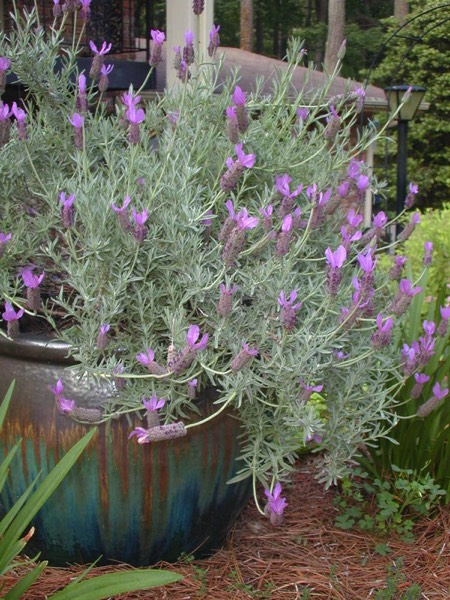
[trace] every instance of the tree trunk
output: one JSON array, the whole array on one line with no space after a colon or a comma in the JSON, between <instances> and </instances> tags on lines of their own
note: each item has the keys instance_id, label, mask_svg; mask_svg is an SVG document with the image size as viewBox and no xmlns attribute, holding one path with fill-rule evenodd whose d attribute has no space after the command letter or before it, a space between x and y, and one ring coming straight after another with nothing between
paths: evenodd
<instances>
[{"instance_id":1,"label":"tree trunk","mask_svg":"<svg viewBox=\"0 0 450 600\"><path fill-rule=\"evenodd\" d=\"M345 38L345 0L329 0L328 15L328 31L324 63L324 69L330 74L336 66L338 59L338 52Z\"/></svg>"},{"instance_id":2,"label":"tree trunk","mask_svg":"<svg viewBox=\"0 0 450 600\"><path fill-rule=\"evenodd\" d=\"M240 49L252 52L253 48L253 0L241 0L240 7Z\"/></svg>"},{"instance_id":3,"label":"tree trunk","mask_svg":"<svg viewBox=\"0 0 450 600\"><path fill-rule=\"evenodd\" d=\"M408 0L395 0L394 7L394 16L399 22L402 26L405 22L409 12L409 5Z\"/></svg>"}]
</instances>

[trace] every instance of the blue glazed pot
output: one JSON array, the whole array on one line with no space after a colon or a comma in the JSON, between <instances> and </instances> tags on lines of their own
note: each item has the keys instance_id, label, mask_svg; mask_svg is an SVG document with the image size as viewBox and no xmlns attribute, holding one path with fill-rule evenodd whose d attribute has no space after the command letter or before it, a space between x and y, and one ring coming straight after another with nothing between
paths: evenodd
<instances>
[{"instance_id":1,"label":"blue glazed pot","mask_svg":"<svg viewBox=\"0 0 450 600\"><path fill-rule=\"evenodd\" d=\"M248 481L230 485L226 484L237 472L239 423L231 414L225 412L204 425L190 429L187 436L174 440L142 445L127 439L132 427L124 417L99 426L97 434L79 460L33 521L36 531L32 539L34 546L53 565L90 562L102 556L102 563L118 561L140 566L163 560L173 562L183 553L193 553L197 556L205 555L218 548L248 500L250 491ZM68 449L87 432L87 427L59 414L50 386L60 378L64 381L65 395L88 407L109 391L98 387L93 389L77 379L68 367L67 348L64 344L39 340L8 341L0 336L0 400L4 395L11 381L16 378L16 387L1 435L0 461L18 438L23 437L21 450L11 468L8 480L0 499L0 516L6 512L40 471L43 478ZM211 398L201 400L205 415L212 413Z\"/></svg>"}]
</instances>

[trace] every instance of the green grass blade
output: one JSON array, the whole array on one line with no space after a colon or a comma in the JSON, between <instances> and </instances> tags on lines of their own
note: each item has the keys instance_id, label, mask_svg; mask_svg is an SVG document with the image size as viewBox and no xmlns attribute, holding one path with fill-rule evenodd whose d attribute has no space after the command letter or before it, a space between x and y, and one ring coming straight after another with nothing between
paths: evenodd
<instances>
[{"instance_id":1,"label":"green grass blade","mask_svg":"<svg viewBox=\"0 0 450 600\"><path fill-rule=\"evenodd\" d=\"M23 493L15 502L9 511L3 518L0 522L0 539L2 535L3 536L13 521L32 493L35 485L40 476L39 473L33 481ZM3 539L0 542L0 551L3 547Z\"/></svg>"},{"instance_id":2,"label":"green grass blade","mask_svg":"<svg viewBox=\"0 0 450 600\"><path fill-rule=\"evenodd\" d=\"M8 455L5 457L0 465L0 492L3 488L9 471L9 467L11 462L18 450L20 446L22 440L20 438L15 445L10 449Z\"/></svg>"},{"instance_id":3,"label":"green grass blade","mask_svg":"<svg viewBox=\"0 0 450 600\"><path fill-rule=\"evenodd\" d=\"M101 575L88 580L74 582L70 584L63 590L56 593L49 598L52 600L99 600L123 593L140 590L144 590L169 584L182 579L180 574L162 570L151 569L149 570L132 570L123 572Z\"/></svg>"},{"instance_id":4,"label":"green grass blade","mask_svg":"<svg viewBox=\"0 0 450 600\"><path fill-rule=\"evenodd\" d=\"M3 425L3 424L9 405L15 385L15 380L13 380L9 388L1 405L0 406L0 429Z\"/></svg>"},{"instance_id":5,"label":"green grass blade","mask_svg":"<svg viewBox=\"0 0 450 600\"><path fill-rule=\"evenodd\" d=\"M21 578L16 585L7 592L3 597L4 600L20 600L23 596L24 592L28 590L31 586L38 578L47 565L47 560L38 565L31 571L23 576Z\"/></svg>"},{"instance_id":6,"label":"green grass blade","mask_svg":"<svg viewBox=\"0 0 450 600\"><path fill-rule=\"evenodd\" d=\"M78 458L97 431L94 427L68 451L41 483L16 516L4 536L1 543L2 554L0 556L0 574L8 564L11 551L14 546L27 526L46 501L70 470Z\"/></svg>"}]
</instances>

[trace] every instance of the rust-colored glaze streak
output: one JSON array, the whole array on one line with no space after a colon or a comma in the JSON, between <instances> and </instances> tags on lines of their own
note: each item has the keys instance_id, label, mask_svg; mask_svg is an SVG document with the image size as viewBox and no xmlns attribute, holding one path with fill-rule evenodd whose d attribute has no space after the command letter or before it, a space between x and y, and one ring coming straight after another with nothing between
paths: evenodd
<instances>
[{"instance_id":1,"label":"rust-colored glaze streak","mask_svg":"<svg viewBox=\"0 0 450 600\"><path fill-rule=\"evenodd\" d=\"M100 486L100 501L103 512L107 516L109 507L108 480L108 437L106 433L106 429L103 425L99 430L98 435L98 445L97 449L98 453L98 478Z\"/></svg>"}]
</instances>

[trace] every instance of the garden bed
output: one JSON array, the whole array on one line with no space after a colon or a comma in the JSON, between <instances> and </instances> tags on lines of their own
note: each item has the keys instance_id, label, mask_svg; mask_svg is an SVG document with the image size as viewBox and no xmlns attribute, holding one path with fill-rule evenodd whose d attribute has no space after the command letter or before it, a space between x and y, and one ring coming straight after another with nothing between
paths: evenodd
<instances>
[{"instance_id":1,"label":"garden bed","mask_svg":"<svg viewBox=\"0 0 450 600\"><path fill-rule=\"evenodd\" d=\"M335 509L333 503L334 491L325 491L313 478L313 457L308 457L300 461L290 487L286 487L286 496L289 504L283 526L278 529L272 528L264 517L260 516L251 501L230 535L227 546L208 559L195 561L186 556L176 565L160 565L185 575L183 581L149 592L131 593L116 597L130 600L140 598L179 600L192 600L202 598L214 600L258 599L289 600L314 598L336 600L359 600L370 598L401 600L448 598L450 587L450 508L441 509L433 518L422 518L415 528L415 544L406 544L393 535L387 540L356 530L345 531L334 527ZM84 569L75 566L70 568L48 568L23 599L42 600L68 583ZM92 575L125 569L125 565L93 568ZM384 556L375 551L375 546L384 542L389 552ZM11 584L19 574L20 569L8 576Z\"/></svg>"}]
</instances>

